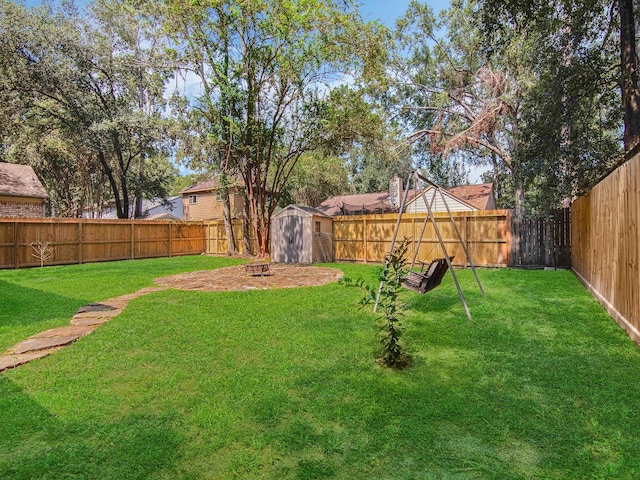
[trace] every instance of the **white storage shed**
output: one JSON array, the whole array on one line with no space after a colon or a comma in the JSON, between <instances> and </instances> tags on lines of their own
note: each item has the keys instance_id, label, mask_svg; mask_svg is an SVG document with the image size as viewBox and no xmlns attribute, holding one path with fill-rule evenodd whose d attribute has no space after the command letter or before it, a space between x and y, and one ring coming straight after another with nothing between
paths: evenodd
<instances>
[{"instance_id":1,"label":"white storage shed","mask_svg":"<svg viewBox=\"0 0 640 480\"><path fill-rule=\"evenodd\" d=\"M279 263L299 263L303 264L331 262L335 261L335 254L333 242L332 223L332 218L316 209L310 207L295 205L289 205L272 217L271 224L271 261Z\"/></svg>"}]
</instances>

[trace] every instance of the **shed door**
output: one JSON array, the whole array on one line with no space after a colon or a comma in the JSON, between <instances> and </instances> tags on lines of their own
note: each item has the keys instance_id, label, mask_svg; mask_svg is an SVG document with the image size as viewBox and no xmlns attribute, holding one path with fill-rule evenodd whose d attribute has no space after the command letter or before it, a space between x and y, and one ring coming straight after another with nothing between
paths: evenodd
<instances>
[{"instance_id":1,"label":"shed door","mask_svg":"<svg viewBox=\"0 0 640 480\"><path fill-rule=\"evenodd\" d=\"M283 218L283 228L282 229L283 237L284 263L299 263L302 261L304 245L303 238L303 218L296 216L290 216Z\"/></svg>"}]
</instances>

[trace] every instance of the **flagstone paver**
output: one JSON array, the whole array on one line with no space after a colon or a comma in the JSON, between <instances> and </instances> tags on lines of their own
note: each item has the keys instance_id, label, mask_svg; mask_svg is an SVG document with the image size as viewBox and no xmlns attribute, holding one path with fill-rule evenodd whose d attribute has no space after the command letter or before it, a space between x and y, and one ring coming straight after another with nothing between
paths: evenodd
<instances>
[{"instance_id":1,"label":"flagstone paver","mask_svg":"<svg viewBox=\"0 0 640 480\"><path fill-rule=\"evenodd\" d=\"M63 336L43 338L36 338L32 337L19 343L6 352L10 354L22 354L36 351L49 349L55 347L60 347L69 344L81 337L77 335L71 336Z\"/></svg>"},{"instance_id":2,"label":"flagstone paver","mask_svg":"<svg viewBox=\"0 0 640 480\"><path fill-rule=\"evenodd\" d=\"M69 326L61 327L45 331L38 334L33 337L38 339L49 338L61 337L66 336L75 336L78 338L92 332L96 328L93 326L87 326L71 325Z\"/></svg>"},{"instance_id":3,"label":"flagstone paver","mask_svg":"<svg viewBox=\"0 0 640 480\"><path fill-rule=\"evenodd\" d=\"M22 354L6 354L0 355L0 372L7 369L16 367L20 365L24 364L36 359L41 358L50 354L58 350L60 348L49 348L51 349L40 350L26 353Z\"/></svg>"},{"instance_id":4,"label":"flagstone paver","mask_svg":"<svg viewBox=\"0 0 640 480\"><path fill-rule=\"evenodd\" d=\"M95 312L112 311L117 309L111 305L106 304L102 303L93 303L86 306L81 307L77 312L78 314L83 313L91 312Z\"/></svg>"},{"instance_id":5,"label":"flagstone paver","mask_svg":"<svg viewBox=\"0 0 640 480\"><path fill-rule=\"evenodd\" d=\"M85 326L98 326L103 324L107 322L113 318L113 316L93 317L78 317L77 315L72 318L71 323L72 325Z\"/></svg>"},{"instance_id":6,"label":"flagstone paver","mask_svg":"<svg viewBox=\"0 0 640 480\"><path fill-rule=\"evenodd\" d=\"M249 290L318 286L339 280L342 276L342 272L334 268L275 264L271 267L269 275L257 276L247 275L243 265L212 270L193 272L163 277L155 280L156 286L142 288L138 291L80 307L67 326L51 329L35 335L19 343L0 355L0 372L48 355L92 332L100 325L120 314L130 301L147 294L171 288L186 290L212 291Z\"/></svg>"}]
</instances>

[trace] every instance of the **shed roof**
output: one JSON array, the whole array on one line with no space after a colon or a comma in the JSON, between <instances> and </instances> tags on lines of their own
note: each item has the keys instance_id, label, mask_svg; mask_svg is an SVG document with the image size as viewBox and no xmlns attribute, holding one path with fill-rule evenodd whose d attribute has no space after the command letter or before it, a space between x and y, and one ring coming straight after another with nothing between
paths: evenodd
<instances>
[{"instance_id":1,"label":"shed roof","mask_svg":"<svg viewBox=\"0 0 640 480\"><path fill-rule=\"evenodd\" d=\"M15 164L0 162L0 195L39 198L47 198L48 194L40 181L36 175L32 167L28 165Z\"/></svg>"},{"instance_id":2,"label":"shed roof","mask_svg":"<svg viewBox=\"0 0 640 480\"><path fill-rule=\"evenodd\" d=\"M330 216L319 210L311 207L299 205L295 205L291 204L293 205L289 205L274 215L275 218L282 215L286 212L290 210L296 210L300 212L307 217L318 216L330 218Z\"/></svg>"}]
</instances>

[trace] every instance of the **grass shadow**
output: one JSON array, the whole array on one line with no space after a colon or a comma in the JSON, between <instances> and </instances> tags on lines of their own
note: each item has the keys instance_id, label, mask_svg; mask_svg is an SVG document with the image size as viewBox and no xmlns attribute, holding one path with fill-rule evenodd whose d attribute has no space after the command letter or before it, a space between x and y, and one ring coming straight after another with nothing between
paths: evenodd
<instances>
[{"instance_id":1,"label":"grass shadow","mask_svg":"<svg viewBox=\"0 0 640 480\"><path fill-rule=\"evenodd\" d=\"M0 302L0 353L16 343L44 330L68 323L79 307L88 304L88 300L68 297L57 293L46 292L25 286L0 280L0 291L2 291L2 302Z\"/></svg>"},{"instance_id":2,"label":"grass shadow","mask_svg":"<svg viewBox=\"0 0 640 480\"><path fill-rule=\"evenodd\" d=\"M21 388L4 376L0 376L0 448L0 478L20 480L71 478L120 479L139 479L156 477L159 472L174 472L176 456L183 438L171 427L171 418L149 414L132 414L110 421L93 422L59 417L50 413Z\"/></svg>"}]
</instances>

